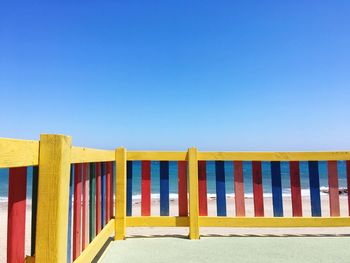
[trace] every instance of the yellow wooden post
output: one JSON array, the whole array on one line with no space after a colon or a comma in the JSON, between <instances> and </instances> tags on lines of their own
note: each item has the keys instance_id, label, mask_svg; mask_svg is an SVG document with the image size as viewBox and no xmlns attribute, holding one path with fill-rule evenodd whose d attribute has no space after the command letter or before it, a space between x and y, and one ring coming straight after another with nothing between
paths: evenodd
<instances>
[{"instance_id":1,"label":"yellow wooden post","mask_svg":"<svg viewBox=\"0 0 350 263\"><path fill-rule=\"evenodd\" d=\"M65 262L67 258L68 219L70 169L71 149L71 137L60 135L54 135L44 134L40 136L39 163L38 203L37 210L37 225L35 263L58 263Z\"/></svg>"},{"instance_id":2,"label":"yellow wooden post","mask_svg":"<svg viewBox=\"0 0 350 263\"><path fill-rule=\"evenodd\" d=\"M116 215L115 220L115 240L121 240L125 239L126 231L126 172L127 166L126 149L122 147L116 149L116 193L115 211Z\"/></svg>"},{"instance_id":3,"label":"yellow wooden post","mask_svg":"<svg viewBox=\"0 0 350 263\"><path fill-rule=\"evenodd\" d=\"M189 188L189 209L190 207L189 213L190 219L189 238L192 239L198 239L200 238L199 229L199 219L198 215L199 215L198 192L198 166L197 149L195 148L190 148L188 151L188 166Z\"/></svg>"}]
</instances>

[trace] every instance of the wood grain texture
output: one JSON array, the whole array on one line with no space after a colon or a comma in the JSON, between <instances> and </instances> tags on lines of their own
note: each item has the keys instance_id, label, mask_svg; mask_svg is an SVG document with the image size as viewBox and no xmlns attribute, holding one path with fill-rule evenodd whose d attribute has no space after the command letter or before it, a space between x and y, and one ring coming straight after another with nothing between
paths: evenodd
<instances>
[{"instance_id":1,"label":"wood grain texture","mask_svg":"<svg viewBox=\"0 0 350 263\"><path fill-rule=\"evenodd\" d=\"M127 154L127 160L132 161L142 160L157 161L185 161L187 156L187 152L181 152L161 151L128 151Z\"/></svg>"},{"instance_id":2,"label":"wood grain texture","mask_svg":"<svg viewBox=\"0 0 350 263\"><path fill-rule=\"evenodd\" d=\"M302 199L301 194L300 173L300 163L297 161L294 161L290 162L290 171L291 191L292 211L293 217L302 217L303 213L302 212Z\"/></svg>"},{"instance_id":3,"label":"wood grain texture","mask_svg":"<svg viewBox=\"0 0 350 263\"><path fill-rule=\"evenodd\" d=\"M192 239L198 239L200 238L199 227L198 217L199 217L198 194L198 168L197 149L195 148L190 148L188 151L188 165L189 187L189 205L190 209L189 213L190 217L190 223L189 238Z\"/></svg>"},{"instance_id":4,"label":"wood grain texture","mask_svg":"<svg viewBox=\"0 0 350 263\"><path fill-rule=\"evenodd\" d=\"M115 220L115 240L121 240L125 239L126 229L126 179L127 168L126 161L127 163L126 156L126 149L122 148L117 148L116 151L116 198L115 211L116 215Z\"/></svg>"},{"instance_id":5,"label":"wood grain texture","mask_svg":"<svg viewBox=\"0 0 350 263\"><path fill-rule=\"evenodd\" d=\"M178 161L178 202L179 216L188 216L188 204L187 185L187 162L185 161Z\"/></svg>"},{"instance_id":6,"label":"wood grain texture","mask_svg":"<svg viewBox=\"0 0 350 263\"><path fill-rule=\"evenodd\" d=\"M338 174L338 169L337 165L338 165L337 161L329 161L328 164L328 176L329 192L330 212L330 216L332 217L336 217L340 216L340 210L339 195Z\"/></svg>"},{"instance_id":7,"label":"wood grain texture","mask_svg":"<svg viewBox=\"0 0 350 263\"><path fill-rule=\"evenodd\" d=\"M99 162L114 161L115 155L114 151L112 150L104 150L88 148L81 147L77 147L73 146L72 148L71 159L71 163L86 163Z\"/></svg>"},{"instance_id":8,"label":"wood grain texture","mask_svg":"<svg viewBox=\"0 0 350 263\"><path fill-rule=\"evenodd\" d=\"M262 171L262 163L259 161L253 161L252 164L252 168L253 188L254 208L254 215L257 217L263 217L264 215L264 205L263 192Z\"/></svg>"},{"instance_id":9,"label":"wood grain texture","mask_svg":"<svg viewBox=\"0 0 350 263\"><path fill-rule=\"evenodd\" d=\"M58 135L40 135L40 144L38 198L37 225L36 246L36 252L35 259L36 263L61 263L63 259L67 259L67 239L68 227L67 223L68 215L69 188L71 138L66 136Z\"/></svg>"},{"instance_id":10,"label":"wood grain texture","mask_svg":"<svg viewBox=\"0 0 350 263\"><path fill-rule=\"evenodd\" d=\"M243 217L245 216L245 207L244 186L243 165L243 161L234 161L234 182L235 200L236 216Z\"/></svg>"}]
</instances>

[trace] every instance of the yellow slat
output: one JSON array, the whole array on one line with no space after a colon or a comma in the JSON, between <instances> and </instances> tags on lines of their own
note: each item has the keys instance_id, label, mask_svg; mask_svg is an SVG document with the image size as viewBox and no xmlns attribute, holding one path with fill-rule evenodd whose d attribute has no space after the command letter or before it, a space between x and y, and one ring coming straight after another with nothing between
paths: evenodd
<instances>
[{"instance_id":1,"label":"yellow slat","mask_svg":"<svg viewBox=\"0 0 350 263\"><path fill-rule=\"evenodd\" d=\"M101 231L92 241L85 249L82 253L74 262L75 263L80 263L91 262L94 258L100 251L103 246L108 239L113 234L114 230L114 226L115 224L114 219L111 219L108 223Z\"/></svg>"},{"instance_id":2,"label":"yellow slat","mask_svg":"<svg viewBox=\"0 0 350 263\"><path fill-rule=\"evenodd\" d=\"M126 184L127 180L126 176L127 170L127 164L126 160L127 150L122 147L116 149L115 153L116 163L117 163L116 168L116 190L115 213L115 240L121 240L125 239L126 229Z\"/></svg>"},{"instance_id":3,"label":"yellow slat","mask_svg":"<svg viewBox=\"0 0 350 263\"><path fill-rule=\"evenodd\" d=\"M127 160L142 160L169 161L182 161L186 160L187 154L187 152L177 152L163 151L165 152L157 151L128 151L127 154Z\"/></svg>"},{"instance_id":4,"label":"yellow slat","mask_svg":"<svg viewBox=\"0 0 350 263\"><path fill-rule=\"evenodd\" d=\"M160 216L156 217L152 216L146 216L142 217L126 217L126 223L127 227L184 227L189 226L189 217L178 217L174 216L170 217L166 217Z\"/></svg>"},{"instance_id":5,"label":"yellow slat","mask_svg":"<svg viewBox=\"0 0 350 263\"><path fill-rule=\"evenodd\" d=\"M27 166L31 166L38 165L39 155L39 141L23 140L10 139L4 138L0 138L0 168L16 167Z\"/></svg>"},{"instance_id":6,"label":"yellow slat","mask_svg":"<svg viewBox=\"0 0 350 263\"><path fill-rule=\"evenodd\" d=\"M188 170L189 192L189 211L190 221L189 238L194 240L200 238L199 227L199 223L198 219L199 215L198 182L198 161L197 157L198 153L196 148L190 148L188 151Z\"/></svg>"},{"instance_id":7,"label":"yellow slat","mask_svg":"<svg viewBox=\"0 0 350 263\"><path fill-rule=\"evenodd\" d=\"M209 217L199 216L199 223L201 227L270 227L334 227L345 227L350 226L350 217L304 217L284 218L270 217L272 218L264 217Z\"/></svg>"},{"instance_id":8,"label":"yellow slat","mask_svg":"<svg viewBox=\"0 0 350 263\"><path fill-rule=\"evenodd\" d=\"M220 160L227 161L231 160L242 161L305 161L311 161L334 160L350 160L350 152L343 151L345 152L337 151L339 152L198 152L198 160Z\"/></svg>"},{"instance_id":9,"label":"yellow slat","mask_svg":"<svg viewBox=\"0 0 350 263\"><path fill-rule=\"evenodd\" d=\"M102 150L89 148L77 147L72 147L71 163L80 163L95 162L99 162L114 161L115 159L115 151L113 150Z\"/></svg>"}]
</instances>

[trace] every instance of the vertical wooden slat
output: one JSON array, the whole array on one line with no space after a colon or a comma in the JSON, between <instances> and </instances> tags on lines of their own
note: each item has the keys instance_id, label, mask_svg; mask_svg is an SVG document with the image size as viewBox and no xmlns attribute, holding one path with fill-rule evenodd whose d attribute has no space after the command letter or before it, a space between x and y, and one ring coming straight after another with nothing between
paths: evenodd
<instances>
[{"instance_id":1,"label":"vertical wooden slat","mask_svg":"<svg viewBox=\"0 0 350 263\"><path fill-rule=\"evenodd\" d=\"M101 229L104 227L105 223L105 217L106 207L105 209L106 201L106 165L104 161L102 164L101 162L101 216Z\"/></svg>"},{"instance_id":2,"label":"vertical wooden slat","mask_svg":"<svg viewBox=\"0 0 350 263\"><path fill-rule=\"evenodd\" d=\"M73 261L80 255L81 247L81 216L82 218L81 212L81 208L82 180L82 164L74 164L74 202L73 223Z\"/></svg>"},{"instance_id":3,"label":"vertical wooden slat","mask_svg":"<svg viewBox=\"0 0 350 263\"><path fill-rule=\"evenodd\" d=\"M36 246L35 263L61 263L65 261L67 257L67 251L68 229L67 222L68 216L70 171L71 151L71 137L59 135L40 135L39 165L38 201L37 219Z\"/></svg>"},{"instance_id":4,"label":"vertical wooden slat","mask_svg":"<svg viewBox=\"0 0 350 263\"><path fill-rule=\"evenodd\" d=\"M318 161L310 161L308 162L309 166L309 178L310 188L311 208L312 216L315 217L321 217L321 208L320 191L319 176Z\"/></svg>"},{"instance_id":5,"label":"vertical wooden slat","mask_svg":"<svg viewBox=\"0 0 350 263\"><path fill-rule=\"evenodd\" d=\"M244 191L243 162L241 161L234 161L234 184L235 198L236 216L241 216L241 217L245 216L245 204Z\"/></svg>"},{"instance_id":6,"label":"vertical wooden slat","mask_svg":"<svg viewBox=\"0 0 350 263\"><path fill-rule=\"evenodd\" d=\"M36 229L37 214L37 210L38 186L38 166L34 166L33 168L32 183L32 206L31 225L31 256L34 256L35 252Z\"/></svg>"},{"instance_id":7,"label":"vertical wooden slat","mask_svg":"<svg viewBox=\"0 0 350 263\"><path fill-rule=\"evenodd\" d=\"M73 262L72 261L72 213L73 215L72 207L73 193L74 175L74 167L75 166L71 165L70 176L69 194L68 209L68 233L67 252L67 263Z\"/></svg>"},{"instance_id":8,"label":"vertical wooden slat","mask_svg":"<svg viewBox=\"0 0 350 263\"><path fill-rule=\"evenodd\" d=\"M142 174L141 183L141 215L144 216L150 216L151 208L150 202L151 200L151 190L150 171L150 161L142 161L142 165L141 169Z\"/></svg>"},{"instance_id":9,"label":"vertical wooden slat","mask_svg":"<svg viewBox=\"0 0 350 263\"><path fill-rule=\"evenodd\" d=\"M10 263L24 262L25 254L25 228L26 206L26 191L27 169L26 167L20 167L18 168L10 168L9 171L8 201L8 213L7 236L7 262Z\"/></svg>"},{"instance_id":10,"label":"vertical wooden slat","mask_svg":"<svg viewBox=\"0 0 350 263\"><path fill-rule=\"evenodd\" d=\"M272 187L273 207L274 217L283 217L283 206L282 193L281 172L281 166L279 161L272 161L271 164Z\"/></svg>"},{"instance_id":11,"label":"vertical wooden slat","mask_svg":"<svg viewBox=\"0 0 350 263\"><path fill-rule=\"evenodd\" d=\"M255 217L263 217L264 215L264 205L263 192L262 171L262 165L261 161L253 161L252 164L253 189L254 205L254 211Z\"/></svg>"},{"instance_id":12,"label":"vertical wooden slat","mask_svg":"<svg viewBox=\"0 0 350 263\"><path fill-rule=\"evenodd\" d=\"M187 162L185 161L178 161L178 200L179 216L188 216L188 206L187 187Z\"/></svg>"},{"instance_id":13,"label":"vertical wooden slat","mask_svg":"<svg viewBox=\"0 0 350 263\"><path fill-rule=\"evenodd\" d=\"M90 166L90 174L89 195L90 193L89 200L89 235L89 241L91 242L95 236L96 234L96 163L91 163Z\"/></svg>"},{"instance_id":14,"label":"vertical wooden slat","mask_svg":"<svg viewBox=\"0 0 350 263\"><path fill-rule=\"evenodd\" d=\"M167 161L160 161L160 215L163 216L169 216L169 162Z\"/></svg>"},{"instance_id":15,"label":"vertical wooden slat","mask_svg":"<svg viewBox=\"0 0 350 263\"><path fill-rule=\"evenodd\" d=\"M96 234L98 234L101 230L101 163L97 162L99 163L96 163Z\"/></svg>"},{"instance_id":16,"label":"vertical wooden slat","mask_svg":"<svg viewBox=\"0 0 350 263\"><path fill-rule=\"evenodd\" d=\"M300 165L298 161L291 161L290 164L290 175L291 189L291 193L292 211L293 217L302 217L302 201L301 194L300 173Z\"/></svg>"},{"instance_id":17,"label":"vertical wooden slat","mask_svg":"<svg viewBox=\"0 0 350 263\"><path fill-rule=\"evenodd\" d=\"M110 180L110 207L109 205L110 213L109 211L110 216L109 219L111 219L114 215L114 210L113 212L114 206L114 188L115 182L114 184L115 177L114 166L114 162L108 162L109 166L106 168L109 169L110 175L111 173Z\"/></svg>"},{"instance_id":18,"label":"vertical wooden slat","mask_svg":"<svg viewBox=\"0 0 350 263\"><path fill-rule=\"evenodd\" d=\"M126 187L127 183L126 182L127 164L126 153L126 149L122 148L117 148L116 151L116 200L115 209L116 217L115 224L115 240L121 240L125 239L126 227Z\"/></svg>"},{"instance_id":19,"label":"vertical wooden slat","mask_svg":"<svg viewBox=\"0 0 350 263\"><path fill-rule=\"evenodd\" d=\"M111 197L111 189L112 181L111 183L112 171L112 164L111 162L107 162L106 165L106 206L105 221L107 224L111 217L110 210L112 200Z\"/></svg>"},{"instance_id":20,"label":"vertical wooden slat","mask_svg":"<svg viewBox=\"0 0 350 263\"><path fill-rule=\"evenodd\" d=\"M89 180L88 178L89 174L88 167L89 167L88 163L84 163L83 166L83 180L82 189L83 193L82 208L82 249L83 251L86 247L88 243L89 238L88 235L88 202L89 204L88 197L88 184Z\"/></svg>"},{"instance_id":21,"label":"vertical wooden slat","mask_svg":"<svg viewBox=\"0 0 350 263\"><path fill-rule=\"evenodd\" d=\"M126 199L127 207L127 216L132 216L132 184L133 166L133 162L131 161L127 161L127 201Z\"/></svg>"},{"instance_id":22,"label":"vertical wooden slat","mask_svg":"<svg viewBox=\"0 0 350 263\"><path fill-rule=\"evenodd\" d=\"M328 161L328 174L329 192L330 212L330 216L332 217L336 217L340 216L340 212L339 193L338 176L338 172L337 161Z\"/></svg>"},{"instance_id":23,"label":"vertical wooden slat","mask_svg":"<svg viewBox=\"0 0 350 263\"><path fill-rule=\"evenodd\" d=\"M350 160L349 160L347 161L346 162L346 170L347 184L347 188L349 192L350 186ZM348 191L348 214L350 217L350 195Z\"/></svg>"},{"instance_id":24,"label":"vertical wooden slat","mask_svg":"<svg viewBox=\"0 0 350 263\"><path fill-rule=\"evenodd\" d=\"M217 216L225 216L227 215L226 208L226 195L225 182L225 178L224 161L217 161L215 162L216 180L216 192L217 212Z\"/></svg>"},{"instance_id":25,"label":"vertical wooden slat","mask_svg":"<svg viewBox=\"0 0 350 263\"><path fill-rule=\"evenodd\" d=\"M197 149L195 148L190 148L188 151L188 166L189 188L189 203L190 211L189 209L190 225L189 238L192 239L198 239L200 238L198 216L199 212L198 199L198 166Z\"/></svg>"},{"instance_id":26,"label":"vertical wooden slat","mask_svg":"<svg viewBox=\"0 0 350 263\"><path fill-rule=\"evenodd\" d=\"M207 185L206 166L206 161L199 161L198 164L198 182L199 202L199 215L202 216L207 216L208 214L207 194Z\"/></svg>"}]
</instances>

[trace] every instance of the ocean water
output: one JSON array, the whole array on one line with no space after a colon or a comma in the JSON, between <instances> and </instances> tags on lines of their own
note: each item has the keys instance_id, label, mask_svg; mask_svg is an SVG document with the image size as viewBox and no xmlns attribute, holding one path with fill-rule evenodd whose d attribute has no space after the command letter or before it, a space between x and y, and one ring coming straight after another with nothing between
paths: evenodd
<instances>
[{"instance_id":1,"label":"ocean water","mask_svg":"<svg viewBox=\"0 0 350 263\"><path fill-rule=\"evenodd\" d=\"M133 199L139 199L141 191L141 161L133 161L133 172L132 181ZM157 198L159 195L160 186L159 165L159 161L151 161L151 187L152 197ZM253 189L252 184L252 162L246 160L243 164L243 169L245 193L247 197L252 196ZM169 161L169 178L170 198L176 198L178 190L177 179L177 162ZM207 161L207 190L209 196L215 196L216 191L215 178L215 161ZM264 196L271 196L271 171L270 162L262 162L262 175ZM234 195L234 185L233 181L234 175L233 166L233 162L227 161L225 165L226 195ZM281 171L283 195L288 197L291 193L290 188L289 162L281 162ZM300 162L300 170L302 195L309 195L309 185L308 162ZM8 169L0 169L0 200L7 200L8 190ZM326 161L319 161L320 188L328 188L328 166ZM346 188L347 184L346 177L346 168L345 161L338 161L339 187ZM28 167L27 188L27 198L31 199L32 171L32 167Z\"/></svg>"}]
</instances>

